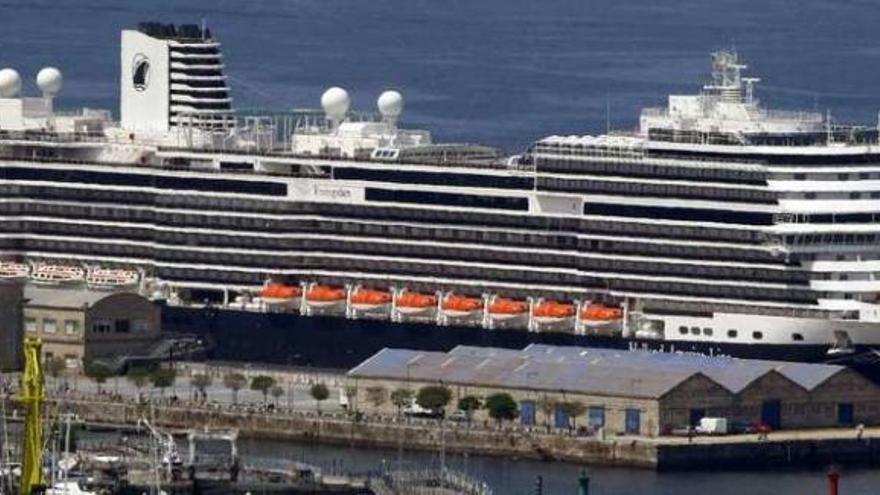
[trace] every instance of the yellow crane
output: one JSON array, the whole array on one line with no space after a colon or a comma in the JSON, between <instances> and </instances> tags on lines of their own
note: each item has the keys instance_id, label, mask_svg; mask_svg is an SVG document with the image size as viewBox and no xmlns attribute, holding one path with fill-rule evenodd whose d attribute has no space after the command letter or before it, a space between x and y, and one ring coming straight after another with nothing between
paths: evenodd
<instances>
[{"instance_id":1,"label":"yellow crane","mask_svg":"<svg viewBox=\"0 0 880 495\"><path fill-rule=\"evenodd\" d=\"M42 342L36 338L26 338L24 345L25 368L22 376L21 393L21 401L25 410L24 445L22 452L22 464L20 490L20 495L31 495L35 488L43 486L42 452L43 454L42 407L45 399L44 390L44 378L41 363L41 354Z\"/></svg>"}]
</instances>

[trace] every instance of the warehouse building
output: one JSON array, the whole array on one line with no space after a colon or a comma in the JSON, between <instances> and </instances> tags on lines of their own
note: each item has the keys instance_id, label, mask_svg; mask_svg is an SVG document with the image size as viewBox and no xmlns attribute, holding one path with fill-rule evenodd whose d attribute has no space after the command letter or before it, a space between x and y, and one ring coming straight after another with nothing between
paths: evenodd
<instances>
[{"instance_id":1,"label":"warehouse building","mask_svg":"<svg viewBox=\"0 0 880 495\"><path fill-rule=\"evenodd\" d=\"M582 426L612 434L633 434L653 436L694 424L704 417L721 417L750 424L765 424L775 429L807 428L880 424L880 388L852 370L840 366L751 360L684 354L536 345L520 350L460 346L447 353L392 349L384 349L348 372L348 377L356 388L359 407L366 411L394 414L397 408L389 401L377 402L375 390L390 391L403 388L415 391L422 386L442 384L452 391L452 408L458 399L468 396L484 397L501 392L510 394L519 405L519 422L524 425L563 428ZM479 411L476 420L486 419L486 411ZM582 411L578 417L570 417L570 411Z\"/></svg>"},{"instance_id":2,"label":"warehouse building","mask_svg":"<svg viewBox=\"0 0 880 495\"><path fill-rule=\"evenodd\" d=\"M62 357L69 368L76 368L96 358L143 351L159 340L161 331L160 312L158 307L138 294L123 292L111 292L82 289L51 288L27 286L24 290L23 301L23 334L28 337L38 337L42 340L44 358Z\"/></svg>"}]
</instances>

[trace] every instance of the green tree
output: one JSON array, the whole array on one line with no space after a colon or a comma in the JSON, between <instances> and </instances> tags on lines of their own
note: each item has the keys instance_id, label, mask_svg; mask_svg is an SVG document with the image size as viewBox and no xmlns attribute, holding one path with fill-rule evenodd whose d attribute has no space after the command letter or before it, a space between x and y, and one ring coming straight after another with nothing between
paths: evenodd
<instances>
[{"instance_id":1,"label":"green tree","mask_svg":"<svg viewBox=\"0 0 880 495\"><path fill-rule=\"evenodd\" d=\"M573 429L577 427L577 418L586 414L586 405L579 401L567 401L559 403L560 410L569 418L569 428Z\"/></svg>"},{"instance_id":2,"label":"green tree","mask_svg":"<svg viewBox=\"0 0 880 495\"><path fill-rule=\"evenodd\" d=\"M176 380L176 370L169 368L158 368L150 374L150 381L154 387L160 389L160 394L164 395L165 389L173 386Z\"/></svg>"},{"instance_id":3,"label":"green tree","mask_svg":"<svg viewBox=\"0 0 880 495\"><path fill-rule=\"evenodd\" d=\"M207 388L210 387L213 382L213 380L211 376L205 373L198 373L191 376L190 380L190 384L201 394L202 398L207 399Z\"/></svg>"},{"instance_id":4,"label":"green tree","mask_svg":"<svg viewBox=\"0 0 880 495\"><path fill-rule=\"evenodd\" d=\"M312 385L310 389L310 394L312 398L316 401L316 411L320 414L321 410L320 403L328 398L329 398L329 390L325 384L321 383L317 383Z\"/></svg>"},{"instance_id":5,"label":"green tree","mask_svg":"<svg viewBox=\"0 0 880 495\"><path fill-rule=\"evenodd\" d=\"M251 390L257 391L261 392L263 396L264 402L267 402L268 394L270 389L275 386L276 382L275 378L267 375L257 375L252 378L250 385Z\"/></svg>"},{"instance_id":6,"label":"green tree","mask_svg":"<svg viewBox=\"0 0 880 495\"><path fill-rule=\"evenodd\" d=\"M548 428L551 426L554 413L556 408L557 402L553 400L546 396L544 396L539 399L537 404L539 408L544 416L545 420L545 424Z\"/></svg>"},{"instance_id":7,"label":"green tree","mask_svg":"<svg viewBox=\"0 0 880 495\"><path fill-rule=\"evenodd\" d=\"M397 408L398 412L398 416L400 416L404 407L409 406L412 402L413 397L413 393L410 389L404 388L398 388L391 392L390 397L391 403Z\"/></svg>"},{"instance_id":8,"label":"green tree","mask_svg":"<svg viewBox=\"0 0 880 495\"><path fill-rule=\"evenodd\" d=\"M279 385L275 384L270 390L270 393L274 399L276 405L277 407L278 399L283 396L285 392L284 388Z\"/></svg>"},{"instance_id":9,"label":"green tree","mask_svg":"<svg viewBox=\"0 0 880 495\"><path fill-rule=\"evenodd\" d=\"M224 386L232 391L233 397L233 403L237 405L238 397L238 393L247 383L247 378L243 374L235 372L231 372L224 375L223 380Z\"/></svg>"},{"instance_id":10,"label":"green tree","mask_svg":"<svg viewBox=\"0 0 880 495\"><path fill-rule=\"evenodd\" d=\"M366 399L374 408L379 409L387 400L387 391L384 387L378 386L367 387L366 392Z\"/></svg>"},{"instance_id":11,"label":"green tree","mask_svg":"<svg viewBox=\"0 0 880 495\"><path fill-rule=\"evenodd\" d=\"M506 393L498 393L490 395L486 398L485 405L489 415L491 417L500 423L503 420L514 420L518 415L518 405L511 395Z\"/></svg>"},{"instance_id":12,"label":"green tree","mask_svg":"<svg viewBox=\"0 0 880 495\"><path fill-rule=\"evenodd\" d=\"M126 374L126 378L130 383L134 385L138 392L138 396L140 397L142 388L150 381L150 371L143 367L130 367Z\"/></svg>"},{"instance_id":13,"label":"green tree","mask_svg":"<svg viewBox=\"0 0 880 495\"><path fill-rule=\"evenodd\" d=\"M446 387L441 385L430 385L420 388L416 396L416 403L421 407L429 410L433 412L442 412L444 408L448 405L451 400L452 395L450 390Z\"/></svg>"},{"instance_id":14,"label":"green tree","mask_svg":"<svg viewBox=\"0 0 880 495\"><path fill-rule=\"evenodd\" d=\"M457 405L458 409L462 411L466 414L468 422L469 424L472 420L474 412L482 407L482 402L480 398L475 396L466 396L459 399Z\"/></svg>"},{"instance_id":15,"label":"green tree","mask_svg":"<svg viewBox=\"0 0 880 495\"><path fill-rule=\"evenodd\" d=\"M104 364L96 362L91 362L86 366L85 371L86 376L96 383L99 394L102 389L102 385L113 375L112 370Z\"/></svg>"}]
</instances>

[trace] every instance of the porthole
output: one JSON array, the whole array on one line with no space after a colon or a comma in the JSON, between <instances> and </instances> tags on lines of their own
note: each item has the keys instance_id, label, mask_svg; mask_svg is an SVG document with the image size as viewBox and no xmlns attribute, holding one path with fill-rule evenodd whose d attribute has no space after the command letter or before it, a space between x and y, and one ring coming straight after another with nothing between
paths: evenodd
<instances>
[{"instance_id":1,"label":"porthole","mask_svg":"<svg viewBox=\"0 0 880 495\"><path fill-rule=\"evenodd\" d=\"M804 336L800 333L793 333L792 336L792 340L795 341L804 341Z\"/></svg>"},{"instance_id":2,"label":"porthole","mask_svg":"<svg viewBox=\"0 0 880 495\"><path fill-rule=\"evenodd\" d=\"M708 336L712 336L713 334L713 329L711 328L704 328L703 331L703 335Z\"/></svg>"},{"instance_id":3,"label":"porthole","mask_svg":"<svg viewBox=\"0 0 880 495\"><path fill-rule=\"evenodd\" d=\"M691 334L695 335L699 335L700 333L700 328L698 327L691 327Z\"/></svg>"},{"instance_id":4,"label":"porthole","mask_svg":"<svg viewBox=\"0 0 880 495\"><path fill-rule=\"evenodd\" d=\"M763 333L759 331L755 331L752 333L753 339L757 340L761 340L763 337Z\"/></svg>"},{"instance_id":5,"label":"porthole","mask_svg":"<svg viewBox=\"0 0 880 495\"><path fill-rule=\"evenodd\" d=\"M727 332L727 336L730 338L736 338L738 334L737 330L731 329L730 328Z\"/></svg>"},{"instance_id":6,"label":"porthole","mask_svg":"<svg viewBox=\"0 0 880 495\"><path fill-rule=\"evenodd\" d=\"M688 327L684 326L680 326L679 329L680 334L685 335L688 333Z\"/></svg>"}]
</instances>

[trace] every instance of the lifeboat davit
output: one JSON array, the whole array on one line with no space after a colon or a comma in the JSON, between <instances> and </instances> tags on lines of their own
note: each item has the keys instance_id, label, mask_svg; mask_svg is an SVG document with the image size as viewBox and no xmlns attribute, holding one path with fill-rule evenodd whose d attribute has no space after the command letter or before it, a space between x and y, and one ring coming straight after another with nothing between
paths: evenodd
<instances>
[{"instance_id":1,"label":"lifeboat davit","mask_svg":"<svg viewBox=\"0 0 880 495\"><path fill-rule=\"evenodd\" d=\"M2 261L0 264L0 279L11 280L27 278L30 272L30 268L27 264L10 261Z\"/></svg>"},{"instance_id":2,"label":"lifeboat davit","mask_svg":"<svg viewBox=\"0 0 880 495\"><path fill-rule=\"evenodd\" d=\"M85 277L85 272L81 267L73 265L37 264L31 274L32 280L38 284L50 284L48 285L60 284L79 283L83 281Z\"/></svg>"},{"instance_id":3,"label":"lifeboat davit","mask_svg":"<svg viewBox=\"0 0 880 495\"><path fill-rule=\"evenodd\" d=\"M471 297L451 293L443 299L441 305L442 310L449 316L467 316L482 311L483 307L483 302L481 298Z\"/></svg>"},{"instance_id":4,"label":"lifeboat davit","mask_svg":"<svg viewBox=\"0 0 880 495\"><path fill-rule=\"evenodd\" d=\"M415 314L429 311L436 307L437 303L437 296L430 294L424 294L416 292L406 291L398 295L396 303L397 310L401 313L406 314Z\"/></svg>"},{"instance_id":5,"label":"lifeboat davit","mask_svg":"<svg viewBox=\"0 0 880 495\"><path fill-rule=\"evenodd\" d=\"M270 305L295 305L299 303L302 295L302 288L298 285L290 285L270 282L264 286L260 294L261 299L266 303Z\"/></svg>"},{"instance_id":6,"label":"lifeboat davit","mask_svg":"<svg viewBox=\"0 0 880 495\"><path fill-rule=\"evenodd\" d=\"M99 289L111 289L129 287L136 285L139 280L139 275L137 271L132 270L118 269L96 268L88 273L86 280L87 285L92 288Z\"/></svg>"},{"instance_id":7,"label":"lifeboat davit","mask_svg":"<svg viewBox=\"0 0 880 495\"><path fill-rule=\"evenodd\" d=\"M601 304L590 304L580 312L580 320L587 325L603 325L616 322L622 320L623 316L622 308L606 306Z\"/></svg>"},{"instance_id":8,"label":"lifeboat davit","mask_svg":"<svg viewBox=\"0 0 880 495\"><path fill-rule=\"evenodd\" d=\"M528 312L528 303L524 301L519 301L507 298L498 297L489 305L488 309L490 318L497 320L508 320L523 316Z\"/></svg>"},{"instance_id":9,"label":"lifeboat davit","mask_svg":"<svg viewBox=\"0 0 880 495\"><path fill-rule=\"evenodd\" d=\"M359 288L351 294L350 301L353 308L362 311L374 310L389 305L392 301L393 297L391 293L387 291L365 288Z\"/></svg>"},{"instance_id":10,"label":"lifeboat davit","mask_svg":"<svg viewBox=\"0 0 880 495\"><path fill-rule=\"evenodd\" d=\"M536 305L533 311L533 315L536 321L543 323L560 321L574 316L576 312L574 305L558 302L554 300L546 300Z\"/></svg>"}]
</instances>

